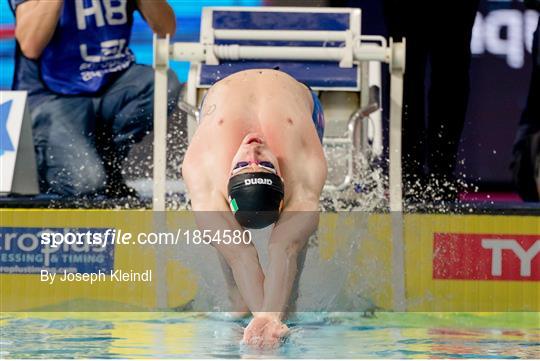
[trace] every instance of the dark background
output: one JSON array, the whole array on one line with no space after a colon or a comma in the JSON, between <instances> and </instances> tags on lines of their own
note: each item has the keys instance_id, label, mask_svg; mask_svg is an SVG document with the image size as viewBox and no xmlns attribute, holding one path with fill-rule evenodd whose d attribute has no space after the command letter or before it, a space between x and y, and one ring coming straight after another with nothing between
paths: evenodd
<instances>
[{"instance_id":1,"label":"dark background","mask_svg":"<svg viewBox=\"0 0 540 361\"><path fill-rule=\"evenodd\" d=\"M506 191L512 190L510 165L512 153L512 147L518 122L525 103L529 85L531 66L530 54L532 38L538 19L538 12L531 10L526 10L521 0L481 0L475 24L471 46L473 56L470 69L471 81L471 92L465 128L462 137L460 152L460 163L456 171L470 183L480 186L480 189ZM362 9L362 33L367 34L386 34L386 27L384 21L382 0L275 1L264 2L273 5L288 5L294 4L317 6L339 6L358 7ZM451 2L441 2L440 16L444 16L444 6L451 6ZM448 106L452 107L452 94L448 94Z\"/></svg>"}]
</instances>

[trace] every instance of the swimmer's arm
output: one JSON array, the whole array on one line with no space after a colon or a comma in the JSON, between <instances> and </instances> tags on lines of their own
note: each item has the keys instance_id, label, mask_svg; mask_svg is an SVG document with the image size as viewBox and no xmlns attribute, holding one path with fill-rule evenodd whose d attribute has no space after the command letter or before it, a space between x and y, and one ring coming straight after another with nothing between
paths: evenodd
<instances>
[{"instance_id":1,"label":"swimmer's arm","mask_svg":"<svg viewBox=\"0 0 540 361\"><path fill-rule=\"evenodd\" d=\"M166 0L136 0L137 7L145 20L153 31L163 38L168 33L172 39L176 31L176 18L173 10L167 2Z\"/></svg>"},{"instance_id":2,"label":"swimmer's arm","mask_svg":"<svg viewBox=\"0 0 540 361\"><path fill-rule=\"evenodd\" d=\"M17 6L15 11L16 17L15 36L20 46L22 52L27 58L34 59L38 59L47 45L51 40L60 17L64 1L62 0L29 0Z\"/></svg>"},{"instance_id":3,"label":"swimmer's arm","mask_svg":"<svg viewBox=\"0 0 540 361\"><path fill-rule=\"evenodd\" d=\"M311 197L305 197L297 201L291 200L284 210L279 220L273 229L269 243L269 262L266 277L264 283L264 289L263 316L270 317L281 320L290 298L291 293L298 270L298 256L305 246L309 238L317 229L319 221L319 196L315 195Z\"/></svg>"},{"instance_id":4,"label":"swimmer's arm","mask_svg":"<svg viewBox=\"0 0 540 361\"><path fill-rule=\"evenodd\" d=\"M253 312L260 310L262 306L263 298L263 286L264 276L259 261L257 251L252 243L246 244L242 243L237 245L233 244L216 243L212 244L224 258L232 271L235 282L242 297L249 309ZM200 230L210 230L212 235L214 232L226 230L243 230L237 222L230 210L228 205L222 194L206 191L191 199L197 225Z\"/></svg>"},{"instance_id":5,"label":"swimmer's arm","mask_svg":"<svg viewBox=\"0 0 540 361\"><path fill-rule=\"evenodd\" d=\"M273 229L269 243L269 263L264 284L264 296L263 309L265 313L260 316L274 318L280 320L289 301L295 278L298 272L298 256L305 246L309 238L317 229L319 221L319 199L327 177L327 164L321 146L319 156L315 156L303 161L304 169L310 170L298 173L294 182L296 186L290 190L290 198L285 205L280 218Z\"/></svg>"}]
</instances>

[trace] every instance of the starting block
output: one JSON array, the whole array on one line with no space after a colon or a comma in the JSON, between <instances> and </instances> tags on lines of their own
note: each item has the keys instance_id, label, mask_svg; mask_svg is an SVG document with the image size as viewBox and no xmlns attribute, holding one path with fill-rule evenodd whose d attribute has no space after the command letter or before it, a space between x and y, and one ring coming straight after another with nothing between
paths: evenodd
<instances>
[{"instance_id":1,"label":"starting block","mask_svg":"<svg viewBox=\"0 0 540 361\"><path fill-rule=\"evenodd\" d=\"M165 189L165 159L167 72L169 61L190 61L190 67L186 89L178 106L188 114L188 138L192 137L197 126L198 109L206 91L215 82L238 71L254 68L278 68L311 87L319 96L325 113L326 127L323 143L326 151L334 147L346 148L347 160L345 175L340 180L330 173L324 189L329 191L345 189L349 186L356 170L353 161L354 152L362 152L377 157L383 154L381 104L380 100L381 84L381 63L388 63L391 72L390 147L390 210L401 211L401 130L402 82L405 64L404 42L394 43L380 36L361 35L361 9L347 8L271 7L205 7L202 12L200 43L177 42L171 44L168 38L154 38L154 66L156 74L155 92L154 143L154 210L163 210Z\"/></svg>"}]
</instances>

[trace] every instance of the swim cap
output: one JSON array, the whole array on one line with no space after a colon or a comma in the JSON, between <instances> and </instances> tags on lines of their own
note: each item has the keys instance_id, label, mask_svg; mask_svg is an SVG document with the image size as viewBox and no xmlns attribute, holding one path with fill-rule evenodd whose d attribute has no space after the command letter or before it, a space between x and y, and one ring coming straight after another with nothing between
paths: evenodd
<instances>
[{"instance_id":1,"label":"swim cap","mask_svg":"<svg viewBox=\"0 0 540 361\"><path fill-rule=\"evenodd\" d=\"M281 205L284 197L284 184L280 177L274 174L263 172L255 172L251 173L244 173L236 175L230 178L228 185L229 205L240 225L246 228L263 228L271 224L276 222L279 217Z\"/></svg>"}]
</instances>

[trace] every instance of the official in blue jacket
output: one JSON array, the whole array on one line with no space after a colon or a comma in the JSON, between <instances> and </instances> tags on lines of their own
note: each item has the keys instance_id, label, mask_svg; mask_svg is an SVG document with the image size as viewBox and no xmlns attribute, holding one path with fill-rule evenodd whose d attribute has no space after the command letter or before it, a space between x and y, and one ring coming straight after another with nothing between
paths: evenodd
<instances>
[{"instance_id":1,"label":"official in blue jacket","mask_svg":"<svg viewBox=\"0 0 540 361\"><path fill-rule=\"evenodd\" d=\"M134 11L138 10L154 32L161 36L174 35L176 28L175 15L166 0L47 0L9 0L16 19L15 37L17 41L15 71L13 89L27 91L33 126L33 135L38 165L41 192L64 196L76 196L100 194L113 198L135 195L134 191L125 185L121 171L121 165L132 145L142 140L152 127L154 78L153 68L135 63L135 58L129 47ZM173 72L169 72L169 112L173 109L181 86Z\"/></svg>"}]
</instances>

